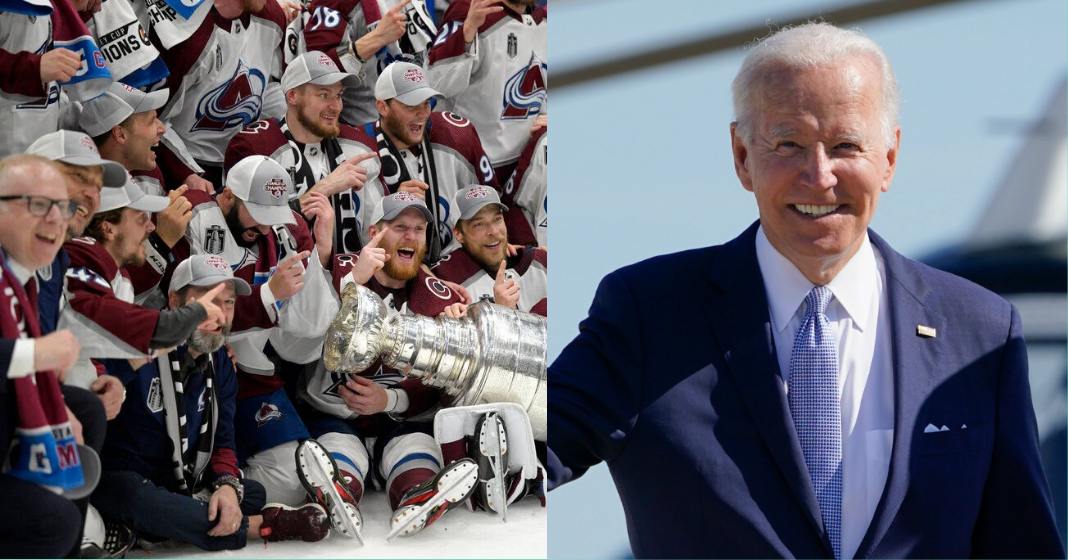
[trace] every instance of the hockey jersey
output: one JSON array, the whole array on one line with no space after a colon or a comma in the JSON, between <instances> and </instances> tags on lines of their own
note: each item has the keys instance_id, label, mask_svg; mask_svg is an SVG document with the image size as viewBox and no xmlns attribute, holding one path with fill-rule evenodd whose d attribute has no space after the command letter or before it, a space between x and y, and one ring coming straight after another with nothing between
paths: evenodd
<instances>
[{"instance_id":1,"label":"hockey jersey","mask_svg":"<svg viewBox=\"0 0 1068 560\"><path fill-rule=\"evenodd\" d=\"M547 253L543 248L525 247L514 257L508 258L506 262L506 274L510 273L520 286L519 310L547 317ZM493 297L496 271L490 272L485 270L467 251L461 248L445 256L433 269L434 274L442 279L462 285L468 292L474 301Z\"/></svg>"},{"instance_id":2,"label":"hockey jersey","mask_svg":"<svg viewBox=\"0 0 1068 560\"><path fill-rule=\"evenodd\" d=\"M167 105L161 110L161 120L170 124L195 159L221 167L227 142L245 126L261 118L261 114L273 116L282 114L284 103L277 80L281 73L281 44L286 23L284 14L276 2L268 1L259 13L247 14L231 20L225 19L212 7L195 32L181 43L165 50L155 28L151 36L171 72L167 82L171 95ZM185 176L164 168L163 173L171 180L179 180Z\"/></svg>"},{"instance_id":3,"label":"hockey jersey","mask_svg":"<svg viewBox=\"0 0 1068 560\"><path fill-rule=\"evenodd\" d=\"M464 45L463 24L470 6L469 0L459 0L450 4L441 24L439 34L430 52L430 80L433 87L444 95L438 109L457 112L474 121L494 166L501 168L514 163L527 141L533 120L536 116L547 112L547 7L536 7L529 13L517 13L504 6L504 11L488 15L471 46Z\"/></svg>"},{"instance_id":4,"label":"hockey jersey","mask_svg":"<svg viewBox=\"0 0 1068 560\"><path fill-rule=\"evenodd\" d=\"M547 248L548 237L547 214L547 127L543 127L533 133L522 153L516 168L503 187L502 201L509 209L506 218L510 242L524 245L535 244Z\"/></svg>"},{"instance_id":5,"label":"hockey jersey","mask_svg":"<svg viewBox=\"0 0 1068 560\"><path fill-rule=\"evenodd\" d=\"M398 289L384 287L372 277L365 286L382 298L388 308L399 313L408 313L436 317L450 305L461 302L461 298L438 278L428 275L421 267L417 276ZM327 371L321 359L315 371L300 387L300 398L318 410L337 417L356 420L356 426L362 435L371 436L376 435L382 421L387 419L385 415L361 418L355 413L347 408L339 393L339 387L347 381L348 377L345 373ZM369 378L386 387L398 387L404 390L409 400L409 405L403 416L408 417L414 416L429 409L439 402L439 390L425 386L417 378L405 377L401 372L383 365L379 359L366 370L357 374ZM345 285L354 281L351 274L359 255L342 254L335 256L332 273L335 288L341 293Z\"/></svg>"},{"instance_id":6,"label":"hockey jersey","mask_svg":"<svg viewBox=\"0 0 1068 560\"><path fill-rule=\"evenodd\" d=\"M453 236L452 230L458 218L456 210L452 208L456 194L460 189L473 184L487 185L499 190L499 185L489 158L484 151L478 132L469 120L454 113L432 112L428 122L427 132L433 157L432 169L422 164L418 146L400 151L401 164L405 165L411 178L421 180L434 188L434 192L427 192L427 206L435 216L444 254L459 246ZM368 133L376 136L381 133L378 123L364 126Z\"/></svg>"},{"instance_id":7,"label":"hockey jersey","mask_svg":"<svg viewBox=\"0 0 1068 560\"><path fill-rule=\"evenodd\" d=\"M222 257L232 268L235 276L245 280L253 287L250 296L237 296L230 342L236 357L241 398L269 393L283 386L283 380L275 374L273 364L266 355L268 339L280 329L288 335L315 336L315 331L324 332L336 311L337 297L329 288L329 280L319 262L308 228L302 217L294 212L295 225L276 226L272 235L261 236L253 247L243 248L236 242L214 197L199 191L187 191L183 194L193 205L192 215L185 238L179 241L172 250L175 263L181 262L190 254L213 254ZM311 251L311 257L305 260L305 288L287 300L270 302L262 290L279 262L288 256L306 250ZM160 288L166 293L173 270L170 266ZM321 283L326 288L316 289L316 283ZM292 361L302 362L283 355Z\"/></svg>"},{"instance_id":8,"label":"hockey jersey","mask_svg":"<svg viewBox=\"0 0 1068 560\"><path fill-rule=\"evenodd\" d=\"M303 144L287 138L284 121L270 119L258 121L246 127L230 141L226 153L225 166L227 170L244 158L253 155L265 155L293 171L295 188L290 200L296 200L315 184L331 173L340 163L357 155L375 151L375 142L362 131L346 125L341 125L341 131L337 139L326 139L317 144ZM348 190L334 195L331 200L335 213L335 253L358 252L368 240L367 228L375 208L388 192L379 178L380 164L376 157L365 161L360 165L367 171L367 180L359 191Z\"/></svg>"},{"instance_id":9,"label":"hockey jersey","mask_svg":"<svg viewBox=\"0 0 1068 560\"><path fill-rule=\"evenodd\" d=\"M32 16L9 12L0 12L0 67L6 70L0 73L0 157L24 152L31 143L41 136L59 129L60 117L60 89L56 81L42 85L40 78L40 57L52 46L52 24L49 16Z\"/></svg>"}]
</instances>

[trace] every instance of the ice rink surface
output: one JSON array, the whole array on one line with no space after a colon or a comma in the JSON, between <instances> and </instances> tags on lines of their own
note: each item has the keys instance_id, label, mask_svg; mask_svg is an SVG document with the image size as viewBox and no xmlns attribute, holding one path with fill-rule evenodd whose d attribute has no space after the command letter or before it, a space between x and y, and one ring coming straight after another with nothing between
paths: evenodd
<instances>
[{"instance_id":1,"label":"ice rink surface","mask_svg":"<svg viewBox=\"0 0 1068 560\"><path fill-rule=\"evenodd\" d=\"M265 543L260 539L251 540L243 550L204 552L190 545L167 543L149 550L133 548L127 558L174 558L178 557L225 558L446 558L545 558L547 554L546 536L547 524L546 510L536 497L527 497L508 508L507 522L503 522L500 516L483 511L473 512L461 506L454 509L432 525L414 536L386 541L391 512L384 493L377 491L368 494L361 502L364 545L359 547L354 540L332 535L323 541L315 543L291 541Z\"/></svg>"}]
</instances>

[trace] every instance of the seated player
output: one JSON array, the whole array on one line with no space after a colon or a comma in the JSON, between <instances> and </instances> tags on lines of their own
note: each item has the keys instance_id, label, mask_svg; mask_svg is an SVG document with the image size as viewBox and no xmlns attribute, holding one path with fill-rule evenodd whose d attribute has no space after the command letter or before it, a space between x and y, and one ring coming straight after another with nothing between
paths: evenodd
<instances>
[{"instance_id":1,"label":"seated player","mask_svg":"<svg viewBox=\"0 0 1068 560\"><path fill-rule=\"evenodd\" d=\"M417 533L468 497L477 481L477 466L468 459L444 465L439 448L433 437L429 416L420 414L432 410L440 400L439 392L378 363L353 376L327 371L323 365L302 386L305 418L311 432L337 461L339 485L355 507L363 493L366 475L374 471L383 482L394 513L391 520L392 529L402 535ZM363 284L381 297L390 309L433 317L441 315L458 318L467 311L459 295L420 267L426 251L426 230L432 217L422 198L404 191L385 197L370 228L371 241L358 255L338 255L332 272L339 292L349 282ZM370 459L363 438L375 438ZM439 495L438 486L454 489Z\"/></svg>"},{"instance_id":2,"label":"seated player","mask_svg":"<svg viewBox=\"0 0 1068 560\"><path fill-rule=\"evenodd\" d=\"M241 476L236 458L233 423L237 386L234 368L222 343L229 333L237 296L251 294L249 283L234 277L228 264L219 256L195 255L178 264L171 278L168 305L171 310L190 305L200 307L203 321L186 341L150 360L107 360L108 371L124 382L128 396L118 417L110 424L102 458L104 473L91 501L103 516L118 519L147 539L173 539L192 544L204 550L228 550L244 548L249 537L261 537L270 541L300 539L311 542L326 538L330 524L321 506L312 503L298 509L279 504L266 504L264 486ZM210 301L223 312L210 317L197 302Z\"/></svg>"}]
</instances>

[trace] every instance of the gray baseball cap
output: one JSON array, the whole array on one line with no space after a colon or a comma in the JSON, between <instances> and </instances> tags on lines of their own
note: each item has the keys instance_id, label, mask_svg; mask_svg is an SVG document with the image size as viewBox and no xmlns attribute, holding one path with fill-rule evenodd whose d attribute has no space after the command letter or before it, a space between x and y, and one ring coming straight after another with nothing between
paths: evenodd
<instances>
[{"instance_id":1,"label":"gray baseball cap","mask_svg":"<svg viewBox=\"0 0 1068 560\"><path fill-rule=\"evenodd\" d=\"M146 194L133 180L127 173L127 181L123 189L109 189L102 192L98 214L104 212L120 208L127 207L137 210L155 213L162 211L170 205L169 197Z\"/></svg>"},{"instance_id":2,"label":"gray baseball cap","mask_svg":"<svg viewBox=\"0 0 1068 560\"><path fill-rule=\"evenodd\" d=\"M241 160L229 170L226 176L225 187L230 189L245 205L252 217L258 224L271 226L296 223L288 203L290 196L294 191L292 180L287 170L271 158L260 155L252 155Z\"/></svg>"},{"instance_id":3,"label":"gray baseball cap","mask_svg":"<svg viewBox=\"0 0 1068 560\"><path fill-rule=\"evenodd\" d=\"M94 137L104 134L133 114L159 109L165 105L169 96L169 89L164 89L147 93L119 82L113 82L105 92L97 97L83 104L81 113L79 117L79 126L88 134Z\"/></svg>"},{"instance_id":4,"label":"gray baseball cap","mask_svg":"<svg viewBox=\"0 0 1068 560\"><path fill-rule=\"evenodd\" d=\"M287 67L281 79L282 92L287 92L295 88L308 83L319 85L330 85L341 82L344 87L356 87L360 82L355 75L340 70L331 58L321 51L309 51L292 61Z\"/></svg>"},{"instance_id":5,"label":"gray baseball cap","mask_svg":"<svg viewBox=\"0 0 1068 560\"><path fill-rule=\"evenodd\" d=\"M96 146L90 137L82 132L67 130L59 130L41 136L26 149L27 153L39 155L54 161L60 161L72 165L85 167L99 165L103 167L103 187L123 187L126 182L127 171L119 164L113 161L102 159Z\"/></svg>"},{"instance_id":6,"label":"gray baseball cap","mask_svg":"<svg viewBox=\"0 0 1068 560\"><path fill-rule=\"evenodd\" d=\"M251 288L245 280L234 276L231 267L223 258L217 255L197 254L189 257L177 265L172 275L169 291L174 292L187 286L206 287L212 287L223 281L231 281L236 294L243 296L251 294Z\"/></svg>"},{"instance_id":7,"label":"gray baseball cap","mask_svg":"<svg viewBox=\"0 0 1068 560\"><path fill-rule=\"evenodd\" d=\"M376 207L371 220L368 225L372 225L384 220L389 221L394 219L402 213L406 208L415 208L419 210L429 223L433 218L430 211L421 197L405 191L401 191L387 196L380 200Z\"/></svg>"},{"instance_id":8,"label":"gray baseball cap","mask_svg":"<svg viewBox=\"0 0 1068 560\"><path fill-rule=\"evenodd\" d=\"M459 212L459 219L468 220L472 218L484 207L491 204L496 205L503 212L508 211L508 207L501 202L499 195L495 189L491 187L483 185L470 185L458 191L455 198L455 204Z\"/></svg>"},{"instance_id":9,"label":"gray baseball cap","mask_svg":"<svg viewBox=\"0 0 1068 560\"><path fill-rule=\"evenodd\" d=\"M424 69L414 64L399 61L391 64L384 69L376 82L374 91L376 100L387 100L396 98L400 102L410 106L417 105L432 97L442 95L437 91L430 87Z\"/></svg>"}]
</instances>

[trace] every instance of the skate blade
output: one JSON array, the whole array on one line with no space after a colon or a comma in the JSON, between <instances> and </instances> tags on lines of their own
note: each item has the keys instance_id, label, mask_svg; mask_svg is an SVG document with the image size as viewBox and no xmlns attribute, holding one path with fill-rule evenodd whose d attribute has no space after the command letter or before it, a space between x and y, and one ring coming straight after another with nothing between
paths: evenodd
<instances>
[{"instance_id":1,"label":"skate blade","mask_svg":"<svg viewBox=\"0 0 1068 560\"><path fill-rule=\"evenodd\" d=\"M314 479L326 482L321 485L308 480L307 482L316 489L324 492L327 509L332 527L345 537L356 539L359 544L363 544L361 529L362 522L349 513L346 503L341 497L334 484L334 477L330 474L334 467L329 456L321 445L309 439L302 444L301 450L307 450L298 454L298 460L301 471L310 473Z\"/></svg>"},{"instance_id":2,"label":"skate blade","mask_svg":"<svg viewBox=\"0 0 1068 560\"><path fill-rule=\"evenodd\" d=\"M417 510L412 510L412 515L391 530L387 538L387 542L403 533L421 519L425 523L428 515L434 508L446 502L456 503L468 498L478 480L478 467L473 461L467 461L450 466L451 470L442 476L437 483L437 494L425 503L419 505Z\"/></svg>"},{"instance_id":3,"label":"skate blade","mask_svg":"<svg viewBox=\"0 0 1068 560\"><path fill-rule=\"evenodd\" d=\"M507 498L505 488L503 457L507 450L507 438L502 419L494 412L489 412L483 427L483 432L480 436L480 453L492 459L493 477L493 482L492 486L496 495L494 501L494 508L502 517L503 522L507 522Z\"/></svg>"}]
</instances>

